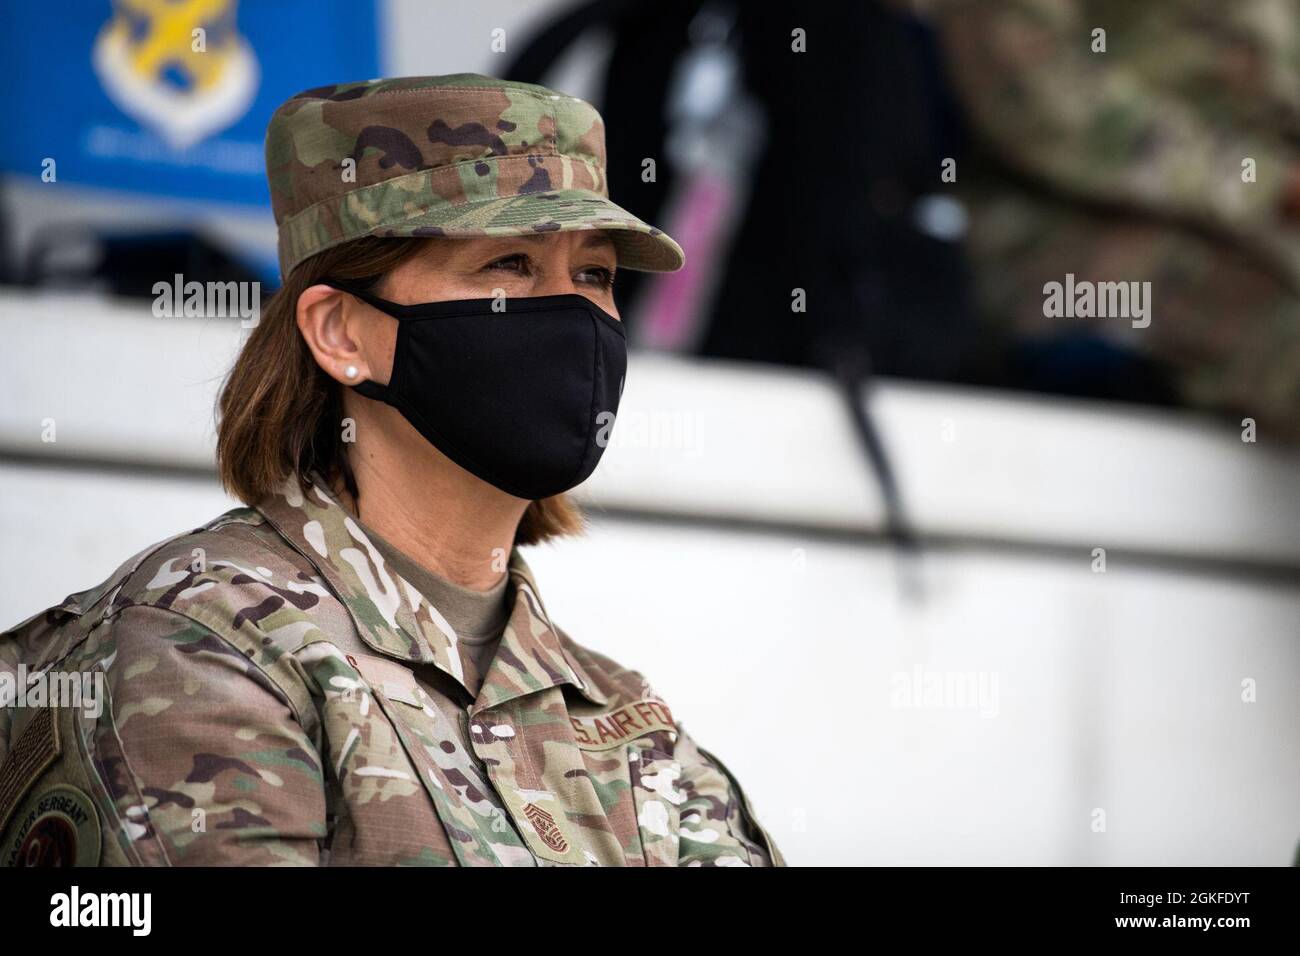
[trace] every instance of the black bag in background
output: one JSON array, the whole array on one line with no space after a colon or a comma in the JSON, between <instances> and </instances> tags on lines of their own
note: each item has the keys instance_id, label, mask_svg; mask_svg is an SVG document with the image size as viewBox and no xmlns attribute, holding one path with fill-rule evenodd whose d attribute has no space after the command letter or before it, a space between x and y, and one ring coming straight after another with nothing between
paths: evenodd
<instances>
[{"instance_id":1,"label":"black bag in background","mask_svg":"<svg viewBox=\"0 0 1300 956\"><path fill-rule=\"evenodd\" d=\"M575 9L540 33L507 71L508 78L536 82L574 41L594 30L609 30L613 45L599 106L606 121L609 190L616 202L681 239L665 212L686 171L671 161L673 128L666 114L685 63L698 51L705 25L727 24L725 47L735 55L741 90L762 115L763 141L748 169L744 201L709 281L715 283L688 351L710 356L836 369L843 365L895 376L944 380L965 378L975 354L976 330L971 322L960 240L960 210L940 179L942 159L958 155L956 111L946 93L934 39L919 22L876 3L811 4L774 10L752 3L681 0L651 4L625 0L596 0ZM633 302L654 277L622 272L620 299ZM656 159L657 182L642 181L643 159ZM791 312L792 291L805 290L806 312ZM794 29L805 30L807 53L792 52Z\"/></svg>"}]
</instances>

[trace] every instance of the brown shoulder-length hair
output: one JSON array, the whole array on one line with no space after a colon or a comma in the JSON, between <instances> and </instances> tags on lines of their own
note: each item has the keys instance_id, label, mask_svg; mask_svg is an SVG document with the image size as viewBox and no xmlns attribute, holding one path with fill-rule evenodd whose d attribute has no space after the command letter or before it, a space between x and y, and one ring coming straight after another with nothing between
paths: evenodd
<instances>
[{"instance_id":1,"label":"brown shoulder-length hair","mask_svg":"<svg viewBox=\"0 0 1300 956\"><path fill-rule=\"evenodd\" d=\"M224 489L247 504L255 505L278 490L287 477L294 474L306 492L314 471L335 489L341 484L355 500L358 491L342 433L342 386L319 368L296 324L296 304L301 294L326 276L351 280L368 289L377 285L382 277L425 247L430 240L419 238L366 238L329 248L299 263L267 302L224 383L218 400L217 465ZM584 525L581 512L565 494L531 502L516 531L516 545L538 543L557 536L580 533Z\"/></svg>"}]
</instances>

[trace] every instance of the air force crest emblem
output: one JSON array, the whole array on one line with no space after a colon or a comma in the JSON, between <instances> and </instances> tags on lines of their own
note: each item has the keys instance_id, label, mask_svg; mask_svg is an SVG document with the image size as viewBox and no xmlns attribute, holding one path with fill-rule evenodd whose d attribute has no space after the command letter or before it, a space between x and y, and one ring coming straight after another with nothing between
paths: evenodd
<instances>
[{"instance_id":1,"label":"air force crest emblem","mask_svg":"<svg viewBox=\"0 0 1300 956\"><path fill-rule=\"evenodd\" d=\"M237 32L235 0L114 0L112 15L94 41L93 65L108 96L128 115L159 134L175 149L184 149L233 124L245 114L255 97L259 79L259 65L248 41Z\"/></svg>"}]
</instances>

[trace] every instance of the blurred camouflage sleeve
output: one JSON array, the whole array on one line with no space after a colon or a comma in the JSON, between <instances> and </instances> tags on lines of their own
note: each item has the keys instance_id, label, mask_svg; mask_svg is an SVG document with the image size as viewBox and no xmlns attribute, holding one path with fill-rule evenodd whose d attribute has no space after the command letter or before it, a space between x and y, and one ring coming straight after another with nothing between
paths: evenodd
<instances>
[{"instance_id":1,"label":"blurred camouflage sleeve","mask_svg":"<svg viewBox=\"0 0 1300 956\"><path fill-rule=\"evenodd\" d=\"M730 771L712 754L700 748L679 723L675 755L682 770L677 786L684 799L678 806L680 842L678 866L786 866L784 858L767 832L758 821L747 797Z\"/></svg>"},{"instance_id":2,"label":"blurred camouflage sleeve","mask_svg":"<svg viewBox=\"0 0 1300 956\"><path fill-rule=\"evenodd\" d=\"M318 865L326 827L326 798L320 758L285 697L254 662L202 625L172 610L138 605L125 608L111 620L115 654L106 670L108 701L97 728L96 769L122 817L134 823L133 840L153 843L155 851L144 858L179 865Z\"/></svg>"},{"instance_id":3,"label":"blurred camouflage sleeve","mask_svg":"<svg viewBox=\"0 0 1300 956\"><path fill-rule=\"evenodd\" d=\"M1149 211L1236 233L1275 225L1292 170L1289 145L1271 123L1244 123L1228 100L1216 111L1216 98L1207 95L1194 102L1143 80L1147 71L1132 68L1142 58L1159 57L1190 72L1204 64L1206 74L1245 55L1259 59L1260 74L1297 89L1259 90L1258 100L1294 104L1300 89L1294 58L1296 26L1272 43L1226 5L1207 14L1200 3L1186 10L1177 5L1084 5L1071 0L1020 0L994 5L958 0L930 0L917 4L937 25L955 93L966 109L977 138L1006 165L1067 195ZM1244 158L1255 159L1257 182L1247 184L1241 179ZM1093 29L1106 29L1107 52L1092 52Z\"/></svg>"}]
</instances>

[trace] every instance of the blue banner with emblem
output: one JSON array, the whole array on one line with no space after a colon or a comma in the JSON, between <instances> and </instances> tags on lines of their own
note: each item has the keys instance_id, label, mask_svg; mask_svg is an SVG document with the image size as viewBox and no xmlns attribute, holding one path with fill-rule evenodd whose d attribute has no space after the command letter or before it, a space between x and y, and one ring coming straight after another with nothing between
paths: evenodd
<instances>
[{"instance_id":1,"label":"blue banner with emblem","mask_svg":"<svg viewBox=\"0 0 1300 956\"><path fill-rule=\"evenodd\" d=\"M262 151L266 125L276 105L295 93L317 86L380 76L377 16L374 0L120 0L53 5L16 0L6 5L5 28L0 34L0 62L5 62L9 103L0 157L0 170L38 178L53 168L59 182L178 197L269 206Z\"/></svg>"}]
</instances>

